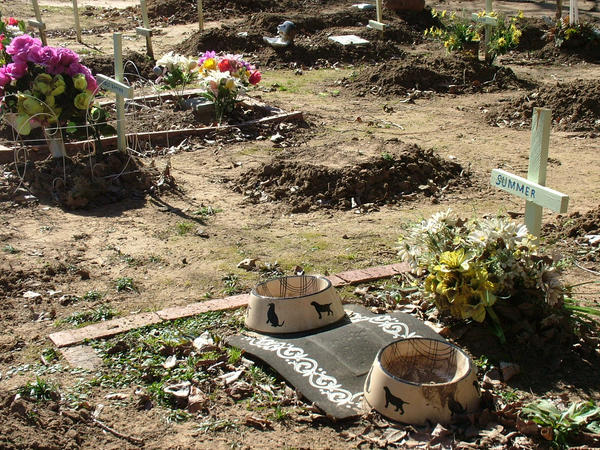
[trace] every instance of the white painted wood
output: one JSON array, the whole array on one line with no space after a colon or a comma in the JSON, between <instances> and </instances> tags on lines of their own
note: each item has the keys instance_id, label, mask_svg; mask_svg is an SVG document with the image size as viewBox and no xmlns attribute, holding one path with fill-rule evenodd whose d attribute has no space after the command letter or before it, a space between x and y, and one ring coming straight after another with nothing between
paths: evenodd
<instances>
[{"instance_id":1,"label":"white painted wood","mask_svg":"<svg viewBox=\"0 0 600 450\"><path fill-rule=\"evenodd\" d=\"M77 0L72 0L73 7L74 21L75 28L76 32L76 38L77 42L82 43L81 31L79 18L78 5Z\"/></svg>"},{"instance_id":2,"label":"white painted wood","mask_svg":"<svg viewBox=\"0 0 600 450\"><path fill-rule=\"evenodd\" d=\"M486 25L497 26L497 18L493 17L486 16L480 17L477 13L473 13L472 16L472 20L476 22L485 24Z\"/></svg>"},{"instance_id":3,"label":"white painted wood","mask_svg":"<svg viewBox=\"0 0 600 450\"><path fill-rule=\"evenodd\" d=\"M149 29L141 27L136 27L136 34L148 37L152 36L152 29Z\"/></svg>"},{"instance_id":4,"label":"white painted wood","mask_svg":"<svg viewBox=\"0 0 600 450\"><path fill-rule=\"evenodd\" d=\"M493 169L491 176L491 184L495 187L510 193L542 207L547 208L559 213L566 213L568 206L569 196L557 191L500 169Z\"/></svg>"},{"instance_id":5,"label":"white painted wood","mask_svg":"<svg viewBox=\"0 0 600 450\"><path fill-rule=\"evenodd\" d=\"M108 90L112 92L125 98L133 98L133 87L127 85L99 73L96 78L97 78L101 88Z\"/></svg>"},{"instance_id":6,"label":"white painted wood","mask_svg":"<svg viewBox=\"0 0 600 450\"><path fill-rule=\"evenodd\" d=\"M340 44L344 46L361 45L365 45L369 43L369 41L355 35L341 35L339 36L329 36L328 39L332 41Z\"/></svg>"},{"instance_id":7,"label":"white painted wood","mask_svg":"<svg viewBox=\"0 0 600 450\"><path fill-rule=\"evenodd\" d=\"M197 0L198 19L199 25L199 31L203 31L204 29L204 24L203 5L203 0Z\"/></svg>"},{"instance_id":8,"label":"white painted wood","mask_svg":"<svg viewBox=\"0 0 600 450\"><path fill-rule=\"evenodd\" d=\"M46 27L42 19L40 10L39 5L37 0L32 0L32 4L34 11L35 16L37 21L30 20L28 21L29 25L39 30L40 39L45 47L47 44Z\"/></svg>"},{"instance_id":9,"label":"white painted wood","mask_svg":"<svg viewBox=\"0 0 600 450\"><path fill-rule=\"evenodd\" d=\"M376 18L377 22L382 23L383 23L383 9L382 0L376 0Z\"/></svg>"},{"instance_id":10,"label":"white painted wood","mask_svg":"<svg viewBox=\"0 0 600 450\"><path fill-rule=\"evenodd\" d=\"M144 35L146 40L147 55L151 58L154 58L153 47L151 38L152 34L148 14L147 4L146 0L140 0L141 11L142 15L142 21L144 26L136 28L136 33ZM137 30L144 30L143 33Z\"/></svg>"},{"instance_id":11,"label":"white painted wood","mask_svg":"<svg viewBox=\"0 0 600 450\"><path fill-rule=\"evenodd\" d=\"M578 0L570 0L569 11L569 24L571 25L575 24L575 25L579 23L579 15L578 4Z\"/></svg>"},{"instance_id":12,"label":"white painted wood","mask_svg":"<svg viewBox=\"0 0 600 450\"><path fill-rule=\"evenodd\" d=\"M383 32L387 26L387 25L377 21L371 20L369 20L369 22L367 26L370 28Z\"/></svg>"}]
</instances>

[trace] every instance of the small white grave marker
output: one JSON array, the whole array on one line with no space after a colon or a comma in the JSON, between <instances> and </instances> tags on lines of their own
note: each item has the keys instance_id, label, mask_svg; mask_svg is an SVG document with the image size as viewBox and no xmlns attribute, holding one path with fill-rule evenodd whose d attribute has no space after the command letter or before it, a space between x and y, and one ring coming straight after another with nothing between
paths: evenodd
<instances>
[{"instance_id":1,"label":"small white grave marker","mask_svg":"<svg viewBox=\"0 0 600 450\"><path fill-rule=\"evenodd\" d=\"M47 46L46 25L42 20L39 5L37 0L32 0L33 7L36 18L36 20L29 20L28 23L31 27L37 28L39 32L41 41L44 46Z\"/></svg>"},{"instance_id":2,"label":"small white grave marker","mask_svg":"<svg viewBox=\"0 0 600 450\"><path fill-rule=\"evenodd\" d=\"M367 27L380 31L380 35L383 36L383 33L387 25L383 23L383 7L382 0L376 0L376 20L369 20Z\"/></svg>"},{"instance_id":3,"label":"small white grave marker","mask_svg":"<svg viewBox=\"0 0 600 450\"><path fill-rule=\"evenodd\" d=\"M125 152L127 148L125 129L124 98L133 98L133 88L123 83L124 74L123 73L122 48L122 37L121 33L113 33L114 51L115 80L100 74L96 76L100 83L100 87L115 93L116 97L117 123L117 134L118 148L121 152Z\"/></svg>"},{"instance_id":4,"label":"small white grave marker","mask_svg":"<svg viewBox=\"0 0 600 450\"><path fill-rule=\"evenodd\" d=\"M545 187L546 179L546 171L548 156L549 139L551 124L551 109L534 108L532 119L532 130L529 166L527 179L512 174L500 169L492 169L491 180L492 186L526 199L525 218L525 223L529 232L535 236L539 236L541 228L542 211L544 207L559 213L566 213L568 206L569 196L549 188Z\"/></svg>"},{"instance_id":5,"label":"small white grave marker","mask_svg":"<svg viewBox=\"0 0 600 450\"><path fill-rule=\"evenodd\" d=\"M76 33L76 38L77 42L82 43L81 31L79 19L78 6L77 0L72 0L73 6L74 22Z\"/></svg>"},{"instance_id":6,"label":"small white grave marker","mask_svg":"<svg viewBox=\"0 0 600 450\"><path fill-rule=\"evenodd\" d=\"M571 25L575 24L575 25L579 23L579 15L578 4L578 0L570 0L569 11L569 24Z\"/></svg>"},{"instance_id":7,"label":"small white grave marker","mask_svg":"<svg viewBox=\"0 0 600 450\"><path fill-rule=\"evenodd\" d=\"M355 35L342 35L338 36L329 36L329 40L340 44L344 46L355 45L364 45L369 43L369 41Z\"/></svg>"},{"instance_id":8,"label":"small white grave marker","mask_svg":"<svg viewBox=\"0 0 600 450\"><path fill-rule=\"evenodd\" d=\"M146 0L140 0L141 11L142 15L143 27L136 27L136 34L144 36L146 40L147 54L150 58L154 58L152 42L151 38L152 34L152 30L150 26L148 15L147 4Z\"/></svg>"},{"instance_id":9,"label":"small white grave marker","mask_svg":"<svg viewBox=\"0 0 600 450\"><path fill-rule=\"evenodd\" d=\"M497 26L497 19L494 17L490 17L489 14L493 11L492 6L492 0L486 0L485 11L486 15L482 17L479 17L478 14L472 14L472 20L476 22L484 24L485 33L484 44L485 60L489 62L489 43L491 38L492 28L493 27Z\"/></svg>"}]
</instances>

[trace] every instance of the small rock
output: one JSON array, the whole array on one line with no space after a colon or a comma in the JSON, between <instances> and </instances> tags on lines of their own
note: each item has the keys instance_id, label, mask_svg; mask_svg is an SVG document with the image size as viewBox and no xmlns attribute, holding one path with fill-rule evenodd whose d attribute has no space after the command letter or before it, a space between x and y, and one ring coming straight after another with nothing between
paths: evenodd
<instances>
[{"instance_id":1,"label":"small rock","mask_svg":"<svg viewBox=\"0 0 600 450\"><path fill-rule=\"evenodd\" d=\"M209 235L204 228L200 227L199 226L196 230L196 234L198 237L205 238L209 238Z\"/></svg>"},{"instance_id":2,"label":"small rock","mask_svg":"<svg viewBox=\"0 0 600 450\"><path fill-rule=\"evenodd\" d=\"M172 355L168 357L162 365L164 368L169 369L170 369L176 366L178 361L177 362L177 357L176 355Z\"/></svg>"},{"instance_id":3,"label":"small rock","mask_svg":"<svg viewBox=\"0 0 600 450\"><path fill-rule=\"evenodd\" d=\"M32 299L37 298L42 296L41 294L33 291L26 291L23 295L24 298Z\"/></svg>"},{"instance_id":4,"label":"small rock","mask_svg":"<svg viewBox=\"0 0 600 450\"><path fill-rule=\"evenodd\" d=\"M77 274L80 276L81 280L89 280L90 278L90 272L84 269L79 269L78 271L77 269Z\"/></svg>"},{"instance_id":5,"label":"small rock","mask_svg":"<svg viewBox=\"0 0 600 450\"><path fill-rule=\"evenodd\" d=\"M204 332L198 337L193 341L193 345L198 351L202 352L205 348L214 346L214 341L208 332Z\"/></svg>"},{"instance_id":6,"label":"small rock","mask_svg":"<svg viewBox=\"0 0 600 450\"><path fill-rule=\"evenodd\" d=\"M489 388L497 387L502 385L500 370L494 368L484 373L483 381L484 387Z\"/></svg>"},{"instance_id":7,"label":"small rock","mask_svg":"<svg viewBox=\"0 0 600 450\"><path fill-rule=\"evenodd\" d=\"M188 381L179 383L165 387L164 392L172 395L177 398L186 398L189 396L191 388L190 389L191 383Z\"/></svg>"},{"instance_id":8,"label":"small rock","mask_svg":"<svg viewBox=\"0 0 600 450\"><path fill-rule=\"evenodd\" d=\"M256 269L256 265L257 259L249 258L247 258L238 263L237 268L243 269L249 271Z\"/></svg>"},{"instance_id":9,"label":"small rock","mask_svg":"<svg viewBox=\"0 0 600 450\"><path fill-rule=\"evenodd\" d=\"M195 413L207 407L209 403L209 397L196 386L191 386L190 390L190 394L188 398L188 406L187 408L190 413Z\"/></svg>"},{"instance_id":10,"label":"small rock","mask_svg":"<svg viewBox=\"0 0 600 450\"><path fill-rule=\"evenodd\" d=\"M10 406L10 410L15 413L22 416L26 416L28 409L26 404L24 400L20 398L15 398L11 404Z\"/></svg>"},{"instance_id":11,"label":"small rock","mask_svg":"<svg viewBox=\"0 0 600 450\"><path fill-rule=\"evenodd\" d=\"M272 142L277 143L282 142L285 138L284 136L279 133L275 133L277 134L272 135L270 139Z\"/></svg>"},{"instance_id":12,"label":"small rock","mask_svg":"<svg viewBox=\"0 0 600 450\"><path fill-rule=\"evenodd\" d=\"M502 377L505 382L512 378L514 376L520 373L520 366L517 364L509 362L500 362L500 370L502 374Z\"/></svg>"}]
</instances>

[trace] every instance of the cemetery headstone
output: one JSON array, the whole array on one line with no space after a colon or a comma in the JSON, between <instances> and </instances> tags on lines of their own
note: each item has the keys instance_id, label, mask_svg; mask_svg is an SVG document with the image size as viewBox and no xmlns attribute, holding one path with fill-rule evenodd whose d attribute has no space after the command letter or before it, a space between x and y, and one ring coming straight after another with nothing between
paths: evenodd
<instances>
[{"instance_id":1,"label":"cemetery headstone","mask_svg":"<svg viewBox=\"0 0 600 450\"><path fill-rule=\"evenodd\" d=\"M540 236L543 207L559 213L566 213L568 206L569 196L549 188L545 187L551 122L551 110L543 108L534 108L532 119L532 130L528 174L527 179L520 177L500 169L492 169L491 180L492 186L503 190L526 200L525 215L525 223L529 232L535 236Z\"/></svg>"},{"instance_id":2,"label":"cemetery headstone","mask_svg":"<svg viewBox=\"0 0 600 450\"><path fill-rule=\"evenodd\" d=\"M481 17L477 14L472 14L472 19L476 22L484 24L485 34L484 40L484 44L485 60L489 62L490 61L489 44L491 37L492 31L492 27L497 26L497 19L494 17L490 17L489 14L493 11L492 6L492 0L486 0L485 11L486 15Z\"/></svg>"}]
</instances>

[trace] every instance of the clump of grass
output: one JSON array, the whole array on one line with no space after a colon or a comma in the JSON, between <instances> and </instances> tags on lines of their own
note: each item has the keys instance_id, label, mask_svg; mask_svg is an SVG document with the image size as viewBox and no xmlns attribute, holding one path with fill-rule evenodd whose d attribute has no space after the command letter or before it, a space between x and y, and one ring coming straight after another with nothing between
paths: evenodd
<instances>
[{"instance_id":1,"label":"clump of grass","mask_svg":"<svg viewBox=\"0 0 600 450\"><path fill-rule=\"evenodd\" d=\"M228 363L234 365L238 363L241 359L242 355L244 352L243 350L236 347L228 347L227 350L228 359Z\"/></svg>"},{"instance_id":2,"label":"clump of grass","mask_svg":"<svg viewBox=\"0 0 600 450\"><path fill-rule=\"evenodd\" d=\"M94 309L76 312L59 321L62 323L66 323L77 326L81 326L87 323L93 323L108 320L116 316L117 312L107 305L100 305L99 307Z\"/></svg>"},{"instance_id":3,"label":"clump of grass","mask_svg":"<svg viewBox=\"0 0 600 450\"><path fill-rule=\"evenodd\" d=\"M82 298L83 298L83 300L91 302L98 301L102 299L104 295L100 292L96 290L90 290L86 292Z\"/></svg>"},{"instance_id":4,"label":"clump of grass","mask_svg":"<svg viewBox=\"0 0 600 450\"><path fill-rule=\"evenodd\" d=\"M42 358L48 363L59 359L59 356L57 352L54 348L47 348L42 351Z\"/></svg>"},{"instance_id":5,"label":"clump of grass","mask_svg":"<svg viewBox=\"0 0 600 450\"><path fill-rule=\"evenodd\" d=\"M129 291L132 292L138 292L133 280L131 277L121 277L116 280L116 286L117 292Z\"/></svg>"},{"instance_id":6,"label":"clump of grass","mask_svg":"<svg viewBox=\"0 0 600 450\"><path fill-rule=\"evenodd\" d=\"M9 244L8 244L3 247L3 251L6 253L15 254L20 252L20 250L16 249L16 248Z\"/></svg>"},{"instance_id":7,"label":"clump of grass","mask_svg":"<svg viewBox=\"0 0 600 450\"><path fill-rule=\"evenodd\" d=\"M176 224L176 228L177 232L178 235L182 236L186 235L192 231L195 225L191 222L181 222Z\"/></svg>"},{"instance_id":8,"label":"clump of grass","mask_svg":"<svg viewBox=\"0 0 600 450\"><path fill-rule=\"evenodd\" d=\"M58 388L55 384L38 377L36 377L36 382L29 382L25 385L19 388L18 392L22 397L38 401L47 401L60 399L60 394Z\"/></svg>"},{"instance_id":9,"label":"clump of grass","mask_svg":"<svg viewBox=\"0 0 600 450\"><path fill-rule=\"evenodd\" d=\"M225 287L224 292L226 295L231 296L240 293L241 289L239 285L239 277L234 274L229 274L222 278Z\"/></svg>"},{"instance_id":10,"label":"clump of grass","mask_svg":"<svg viewBox=\"0 0 600 450\"><path fill-rule=\"evenodd\" d=\"M274 411L267 417L270 419L274 421L280 422L284 422L288 420L290 418L289 413L287 410L278 405L277 405Z\"/></svg>"}]
</instances>

